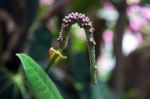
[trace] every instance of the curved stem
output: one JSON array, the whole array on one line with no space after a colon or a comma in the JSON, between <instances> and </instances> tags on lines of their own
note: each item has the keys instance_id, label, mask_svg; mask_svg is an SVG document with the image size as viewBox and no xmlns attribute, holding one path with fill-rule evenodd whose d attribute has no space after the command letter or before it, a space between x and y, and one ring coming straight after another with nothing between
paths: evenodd
<instances>
[{"instance_id":1,"label":"curved stem","mask_svg":"<svg viewBox=\"0 0 150 99\"><path fill-rule=\"evenodd\" d=\"M90 19L83 14L79 13L75 12L77 13L72 13L66 16L65 17L63 20L63 22L59 37L58 40L57 38L59 44L59 48L64 49L67 47L68 40L69 36L69 32L70 28L73 24L78 23L79 26L85 30L87 38L87 42L89 55L90 66L91 80L93 84L97 84L97 73L96 75L97 69L95 61L95 46L96 44L93 37L93 30L94 30L92 26L92 23L88 20Z\"/></svg>"}]
</instances>

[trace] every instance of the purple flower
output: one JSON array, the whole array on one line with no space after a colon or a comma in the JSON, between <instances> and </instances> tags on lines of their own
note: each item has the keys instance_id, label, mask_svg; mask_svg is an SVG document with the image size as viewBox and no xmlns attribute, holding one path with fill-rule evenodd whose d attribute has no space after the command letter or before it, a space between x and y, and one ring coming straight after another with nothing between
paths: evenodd
<instances>
[{"instance_id":1,"label":"purple flower","mask_svg":"<svg viewBox=\"0 0 150 99\"><path fill-rule=\"evenodd\" d=\"M89 18L84 15L86 14L83 14L75 12L76 13L71 13L66 16L65 17L63 20L62 26L64 27L62 28L68 28L73 24L78 23L81 28L84 28L90 30L91 33L92 31L93 33L94 29L92 26L92 22L90 22Z\"/></svg>"}]
</instances>

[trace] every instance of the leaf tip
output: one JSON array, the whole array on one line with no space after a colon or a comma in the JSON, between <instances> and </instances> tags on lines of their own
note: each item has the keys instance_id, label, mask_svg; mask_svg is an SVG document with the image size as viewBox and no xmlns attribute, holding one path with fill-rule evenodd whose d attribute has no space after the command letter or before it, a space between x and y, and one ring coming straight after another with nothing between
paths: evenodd
<instances>
[{"instance_id":1,"label":"leaf tip","mask_svg":"<svg viewBox=\"0 0 150 99\"><path fill-rule=\"evenodd\" d=\"M25 56L27 55L24 53L17 53L15 54L20 60Z\"/></svg>"},{"instance_id":2,"label":"leaf tip","mask_svg":"<svg viewBox=\"0 0 150 99\"><path fill-rule=\"evenodd\" d=\"M14 54L18 57L20 56L20 53L18 53Z\"/></svg>"},{"instance_id":3,"label":"leaf tip","mask_svg":"<svg viewBox=\"0 0 150 99\"><path fill-rule=\"evenodd\" d=\"M15 55L19 57L23 55L25 55L25 53L16 53Z\"/></svg>"}]
</instances>

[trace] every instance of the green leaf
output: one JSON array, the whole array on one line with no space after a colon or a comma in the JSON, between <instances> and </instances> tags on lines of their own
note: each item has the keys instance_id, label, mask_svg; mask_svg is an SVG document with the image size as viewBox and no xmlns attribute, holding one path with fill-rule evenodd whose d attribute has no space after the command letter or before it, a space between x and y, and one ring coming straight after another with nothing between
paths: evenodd
<instances>
[{"instance_id":1,"label":"green leaf","mask_svg":"<svg viewBox=\"0 0 150 99\"><path fill-rule=\"evenodd\" d=\"M34 95L36 99L63 99L63 98L60 94L58 90L55 85L49 77L41 67L41 66L37 64L34 60L27 55L25 54L16 54L20 59L23 65L23 67L25 71L27 78L32 89Z\"/></svg>"}]
</instances>

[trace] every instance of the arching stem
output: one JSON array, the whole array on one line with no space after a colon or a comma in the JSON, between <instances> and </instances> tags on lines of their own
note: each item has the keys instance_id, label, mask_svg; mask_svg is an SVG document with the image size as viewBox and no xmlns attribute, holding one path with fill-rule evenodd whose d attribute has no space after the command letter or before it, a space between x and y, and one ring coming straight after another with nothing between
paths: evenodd
<instances>
[{"instance_id":1,"label":"arching stem","mask_svg":"<svg viewBox=\"0 0 150 99\"><path fill-rule=\"evenodd\" d=\"M87 38L87 42L89 55L90 67L91 80L93 84L97 84L97 69L95 61L95 46L96 44L93 37L93 30L94 30L92 26L92 23L88 20L90 19L83 14L79 13L75 12L77 13L72 13L66 16L65 17L63 20L62 28L61 29L60 34L57 40L58 42L58 47L62 49L65 49L67 46L69 36L69 32L70 28L73 24L78 23L79 26L85 30Z\"/></svg>"}]
</instances>

